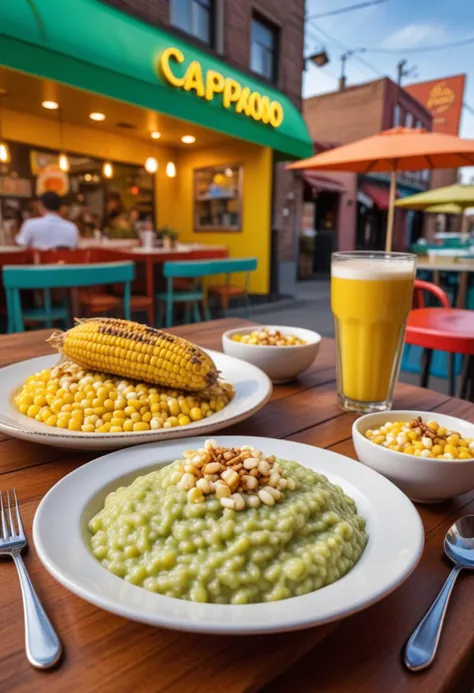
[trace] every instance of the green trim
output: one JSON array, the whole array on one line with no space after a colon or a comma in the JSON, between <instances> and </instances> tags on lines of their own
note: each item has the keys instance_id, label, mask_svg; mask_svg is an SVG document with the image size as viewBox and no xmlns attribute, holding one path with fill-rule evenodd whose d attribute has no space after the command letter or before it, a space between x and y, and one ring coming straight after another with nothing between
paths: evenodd
<instances>
[{"instance_id":1,"label":"green trim","mask_svg":"<svg viewBox=\"0 0 474 693\"><path fill-rule=\"evenodd\" d=\"M0 64L31 74L51 79L75 87L164 113L234 137L268 147L294 158L303 158L311 155L313 151L312 142L302 115L285 95L236 70L214 57L162 30L148 25L96 0L1 0L0 39ZM171 46L177 47L184 52L186 66L194 59L200 62L204 72L212 68L271 99L279 101L284 111L284 120L278 128L255 121L249 117L224 108L218 95L211 102L167 84L156 71L157 60L162 51Z\"/></svg>"}]
</instances>

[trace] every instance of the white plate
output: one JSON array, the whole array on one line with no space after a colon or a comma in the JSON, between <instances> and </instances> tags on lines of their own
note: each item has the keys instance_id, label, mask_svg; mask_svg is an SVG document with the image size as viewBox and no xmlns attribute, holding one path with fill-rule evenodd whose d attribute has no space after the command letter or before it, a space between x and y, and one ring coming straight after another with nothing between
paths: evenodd
<instances>
[{"instance_id":1,"label":"white plate","mask_svg":"<svg viewBox=\"0 0 474 693\"><path fill-rule=\"evenodd\" d=\"M257 367L223 353L206 350L213 360L224 378L232 383L235 389L234 399L220 411L206 419L183 426L170 429L151 430L134 433L127 432L114 434L85 433L52 427L23 415L16 409L13 400L15 394L29 376L44 369L52 367L58 360L58 354L26 360L0 369L0 376L2 384L0 391L0 430L9 436L63 448L90 450L115 449L150 442L201 434L205 435L248 418L265 405L272 393L272 384L268 377Z\"/></svg>"},{"instance_id":2,"label":"white plate","mask_svg":"<svg viewBox=\"0 0 474 693\"><path fill-rule=\"evenodd\" d=\"M220 436L217 441L224 446L253 445L267 454L276 453L284 459L295 460L309 468L327 475L330 481L341 486L347 494L356 500L358 511L367 520L368 544L361 558L354 568L340 580L313 593L276 602L245 605L224 605L202 604L166 597L130 584L110 573L94 558L87 545L88 535L87 524L91 517L102 508L105 496L117 487L131 483L135 477L181 457L184 442L175 441L116 452L97 459L79 468L57 483L43 499L34 518L33 537L37 552L46 569L64 586L84 599L108 611L139 622L181 630L207 633L240 634L285 631L305 628L342 618L360 610L377 601L398 587L414 569L421 555L424 539L423 529L418 513L405 495L385 478L359 463L332 452L293 442L253 437ZM185 446L192 449L202 446L204 438L186 439Z\"/></svg>"}]
</instances>

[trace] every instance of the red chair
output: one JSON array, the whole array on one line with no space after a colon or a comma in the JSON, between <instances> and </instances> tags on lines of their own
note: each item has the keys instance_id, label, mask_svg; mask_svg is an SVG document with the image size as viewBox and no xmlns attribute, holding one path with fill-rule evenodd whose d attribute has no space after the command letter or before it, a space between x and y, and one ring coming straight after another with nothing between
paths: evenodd
<instances>
[{"instance_id":1,"label":"red chair","mask_svg":"<svg viewBox=\"0 0 474 693\"><path fill-rule=\"evenodd\" d=\"M474 401L474 312L469 310L451 308L448 297L436 284L415 279L414 306L408 318L405 339L406 343L424 348L423 367L420 383L422 387L427 387L433 350L441 350L449 353L449 394L454 397L455 391L454 355L458 353L464 355L464 369L460 393L462 398ZM428 292L436 297L443 307L425 307L423 292Z\"/></svg>"},{"instance_id":2,"label":"red chair","mask_svg":"<svg viewBox=\"0 0 474 693\"><path fill-rule=\"evenodd\" d=\"M55 250L32 250L28 251L34 264L86 264L91 262L91 252L89 249L59 250L53 249Z\"/></svg>"}]
</instances>

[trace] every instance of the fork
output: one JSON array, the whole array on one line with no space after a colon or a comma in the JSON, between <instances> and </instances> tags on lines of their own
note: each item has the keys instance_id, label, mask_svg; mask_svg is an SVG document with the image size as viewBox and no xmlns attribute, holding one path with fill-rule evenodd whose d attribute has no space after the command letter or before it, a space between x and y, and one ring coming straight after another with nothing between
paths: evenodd
<instances>
[{"instance_id":1,"label":"fork","mask_svg":"<svg viewBox=\"0 0 474 693\"><path fill-rule=\"evenodd\" d=\"M11 556L17 569L20 581L24 609L25 629L25 644L27 657L31 665L37 668L44 669L51 667L57 663L62 653L61 643L53 627L38 598L25 567L21 554L27 543L22 523L16 492L13 489L14 507L13 513L9 490L6 494L7 503L5 509L1 490L0 494L0 509L1 521L0 544L0 556L5 555ZM12 514L16 515L17 532L16 532Z\"/></svg>"}]
</instances>

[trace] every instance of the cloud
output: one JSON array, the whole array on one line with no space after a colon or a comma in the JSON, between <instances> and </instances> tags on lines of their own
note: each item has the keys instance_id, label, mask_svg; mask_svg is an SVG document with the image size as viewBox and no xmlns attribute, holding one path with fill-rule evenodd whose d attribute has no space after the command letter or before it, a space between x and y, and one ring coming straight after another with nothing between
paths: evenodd
<instances>
[{"instance_id":1,"label":"cloud","mask_svg":"<svg viewBox=\"0 0 474 693\"><path fill-rule=\"evenodd\" d=\"M428 45L445 40L447 37L447 33L445 29L442 25L431 23L411 23L395 31L383 42L383 47L396 49L415 48L421 44Z\"/></svg>"}]
</instances>

